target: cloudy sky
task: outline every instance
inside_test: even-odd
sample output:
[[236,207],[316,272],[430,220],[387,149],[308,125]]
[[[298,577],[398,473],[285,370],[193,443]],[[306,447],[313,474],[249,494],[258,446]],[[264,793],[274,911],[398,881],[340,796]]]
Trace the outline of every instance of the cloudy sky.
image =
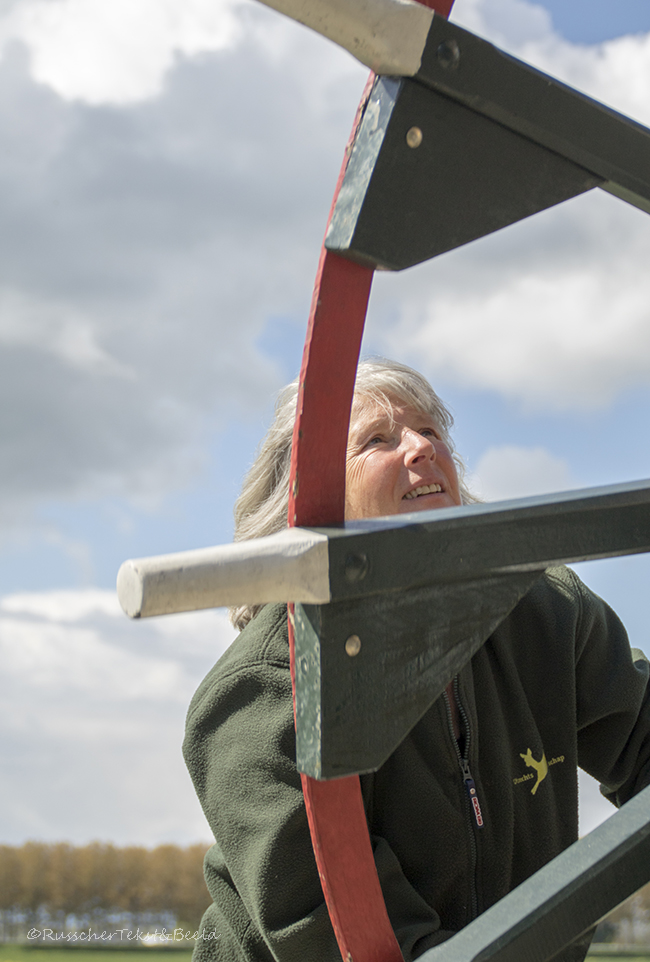
[[[297,372],[320,243],[344,145],[367,71],[330,44],[251,0],[1,0],[0,15],[0,649],[4,678],[0,842],[33,839],[155,844],[210,839],[180,758],[184,713],[195,686],[233,636],[223,612],[207,612],[131,624],[121,615],[114,594],[115,573],[123,559],[230,541],[232,504],[271,411],[274,392]],[[594,192],[406,273],[376,277],[364,350],[412,362],[428,375],[456,413],[458,446],[466,456],[477,490],[492,499],[650,477],[650,219],[603,192]],[[453,19],[567,82],[650,125],[650,6],[643,0],[457,0]],[[582,577],[622,613],[635,644],[650,653],[645,602],[650,566],[644,556],[581,566]],[[589,786],[585,791],[584,828],[610,811]]]

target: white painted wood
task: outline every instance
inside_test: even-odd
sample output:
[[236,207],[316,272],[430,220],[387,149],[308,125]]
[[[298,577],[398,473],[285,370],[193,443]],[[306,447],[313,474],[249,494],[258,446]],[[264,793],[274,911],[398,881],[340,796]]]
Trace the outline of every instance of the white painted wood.
[[260,0],[266,5],[313,29],[348,50],[353,56],[379,74],[411,76],[419,70],[422,55],[433,16],[432,10],[412,0]]
[[117,579],[118,598],[125,613],[134,618],[223,606],[277,602],[328,603],[330,598],[328,555],[328,540],[325,535],[299,528],[291,528],[270,536],[216,547],[126,561],[120,568]]

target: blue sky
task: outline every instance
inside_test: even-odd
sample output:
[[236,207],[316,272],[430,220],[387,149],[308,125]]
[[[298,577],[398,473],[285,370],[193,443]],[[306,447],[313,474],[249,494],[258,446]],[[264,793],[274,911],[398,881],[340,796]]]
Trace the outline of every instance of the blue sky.
[[614,4],[606,0],[548,0],[542,4],[551,15],[554,28],[566,39],[581,44],[594,44],[627,34],[637,34],[647,32],[650,21],[650,11],[644,0],[624,0]]
[[[226,542],[232,535],[232,505],[271,413],[275,392],[297,373],[322,234],[343,148],[367,72],[342,51],[251,0],[112,0],[12,0],[0,13],[0,343],[0,488],[0,658],[13,687],[1,710],[4,794],[0,804],[0,841],[17,843],[32,838],[154,843],[210,838],[179,756],[184,712],[195,685],[233,636],[221,611],[129,624],[113,599],[115,574],[123,559]],[[608,195],[595,192],[408,272],[376,277],[363,350],[396,356],[427,374],[456,414],[456,441],[483,496],[492,499],[650,477],[650,279],[650,219]],[[650,125],[650,8],[643,2],[457,0],[453,19],[535,65]],[[581,566],[584,578],[622,614],[635,645],[650,652],[645,605],[650,566],[645,556]],[[585,827],[607,814],[590,787],[585,794]],[[51,789],[46,801],[39,789],[46,775]]]

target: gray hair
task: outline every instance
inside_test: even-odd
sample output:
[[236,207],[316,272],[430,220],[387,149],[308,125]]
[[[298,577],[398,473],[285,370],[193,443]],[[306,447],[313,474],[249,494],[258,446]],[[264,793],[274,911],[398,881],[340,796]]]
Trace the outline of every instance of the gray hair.
[[[274,420],[260,447],[255,461],[245,478],[242,491],[235,505],[235,542],[260,537],[280,531],[287,526],[291,448],[299,385],[298,378],[281,391],[276,402]],[[465,465],[454,448],[450,433],[453,423],[453,416],[425,378],[410,367],[386,358],[371,358],[360,362],[357,371],[351,419],[361,404],[371,401],[389,411],[396,400],[434,418],[443,440],[451,451],[458,473],[460,494],[463,503],[473,503],[478,500],[469,490],[465,481]],[[258,613],[262,606],[246,605],[230,609],[230,617],[234,626],[240,630]]]

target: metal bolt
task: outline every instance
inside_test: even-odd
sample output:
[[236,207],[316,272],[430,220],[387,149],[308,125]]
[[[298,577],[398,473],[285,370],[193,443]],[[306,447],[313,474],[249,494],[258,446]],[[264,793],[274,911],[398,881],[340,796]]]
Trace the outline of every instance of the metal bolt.
[[346,640],[345,645],[345,649],[348,656],[353,657],[359,654],[361,647],[361,641],[359,636],[353,634]]
[[353,583],[363,580],[367,575],[369,568],[368,557],[364,554],[352,554],[347,556],[345,563],[345,576],[347,581]]
[[409,147],[415,149],[421,145],[423,138],[422,130],[418,126],[413,126],[407,131],[406,138],[406,142]]
[[437,58],[443,68],[448,69],[457,69],[460,59],[460,50],[457,41],[452,39],[452,40],[443,41],[439,46],[437,50]]

